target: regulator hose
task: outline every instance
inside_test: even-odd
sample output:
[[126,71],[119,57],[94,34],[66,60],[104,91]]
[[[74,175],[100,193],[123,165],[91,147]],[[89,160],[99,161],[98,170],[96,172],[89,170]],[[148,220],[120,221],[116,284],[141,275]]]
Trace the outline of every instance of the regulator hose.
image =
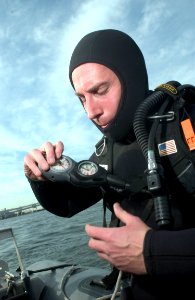
[[149,137],[148,126],[148,116],[153,112],[155,107],[158,105],[158,106],[162,104],[166,97],[165,93],[161,91],[157,91],[155,92],[154,92],[150,95],[141,103],[136,112],[134,118],[133,126],[134,128],[134,132],[138,143],[141,149],[146,160],[148,160],[148,141]]
[[[156,108],[158,107],[157,111],[160,116],[163,114],[167,106],[170,101],[170,97],[167,97],[167,94],[161,91],[155,91],[144,100],[138,108],[135,114],[133,126],[134,126],[134,132],[138,143],[148,164],[147,176],[148,190],[152,193],[154,202],[155,216],[156,222],[160,227],[170,225],[171,221],[168,199],[166,188],[163,178],[163,169],[160,163],[160,159],[157,154],[155,144],[156,131],[160,120],[159,116],[155,119]],[[154,118],[152,125],[149,126],[148,121],[148,116],[152,113]]]

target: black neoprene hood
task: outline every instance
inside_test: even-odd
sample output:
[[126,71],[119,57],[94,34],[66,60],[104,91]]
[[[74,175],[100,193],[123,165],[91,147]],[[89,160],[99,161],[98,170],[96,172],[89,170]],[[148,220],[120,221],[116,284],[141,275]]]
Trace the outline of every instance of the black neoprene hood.
[[75,68],[84,63],[96,63],[104,65],[114,71],[121,83],[123,91],[118,111],[113,121],[104,130],[96,124],[100,131],[106,136],[116,141],[120,141],[124,140],[132,129],[134,114],[138,106],[148,95],[148,78],[144,58],[140,49],[131,37],[125,33],[114,29],[106,29],[92,32],[86,35],[79,41],[72,54],[69,69],[69,76],[72,86],[74,87],[72,80],[72,73]]

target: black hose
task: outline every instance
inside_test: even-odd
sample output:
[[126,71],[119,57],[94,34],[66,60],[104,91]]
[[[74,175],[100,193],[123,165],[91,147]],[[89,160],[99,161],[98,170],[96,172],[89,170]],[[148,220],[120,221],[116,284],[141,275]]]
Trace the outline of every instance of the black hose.
[[161,91],[156,91],[147,97],[141,104],[138,108],[135,114],[133,123],[134,131],[137,141],[143,153],[144,157],[148,160],[148,137],[149,139],[148,124],[147,125],[148,120],[147,117],[154,111],[154,107],[156,107],[156,105],[161,105],[161,103],[165,100],[166,96],[166,94]]
[[[169,206],[167,193],[165,185],[162,174],[162,167],[160,164],[160,157],[155,153],[156,149],[155,144],[156,132],[159,124],[160,118],[154,119],[152,125],[148,129],[148,116],[152,113],[154,116],[155,114],[154,108],[158,107],[157,111],[160,116],[164,113],[169,103],[170,99],[164,92],[160,91],[156,91],[145,99],[143,103],[139,106],[135,114],[134,121],[133,125],[136,138],[139,145],[148,164],[147,180],[148,184],[148,190],[152,193],[154,202],[155,216],[156,222],[160,227],[170,225],[171,219],[169,210]],[[153,153],[153,166],[150,170],[149,153]]]

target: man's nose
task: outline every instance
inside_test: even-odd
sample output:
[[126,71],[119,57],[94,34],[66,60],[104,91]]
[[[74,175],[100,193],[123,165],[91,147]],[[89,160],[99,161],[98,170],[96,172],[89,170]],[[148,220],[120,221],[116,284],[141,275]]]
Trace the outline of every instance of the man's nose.
[[101,110],[98,102],[98,99],[96,99],[91,95],[86,97],[85,109],[87,113],[87,115],[90,120],[94,119],[101,114]]

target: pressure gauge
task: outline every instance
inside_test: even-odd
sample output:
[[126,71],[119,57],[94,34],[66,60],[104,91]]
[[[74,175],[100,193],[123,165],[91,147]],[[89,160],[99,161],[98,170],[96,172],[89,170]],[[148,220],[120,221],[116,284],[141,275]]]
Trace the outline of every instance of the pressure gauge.
[[53,181],[65,182],[66,181],[70,182],[70,173],[73,168],[75,165],[75,161],[69,157],[62,155],[60,159],[56,160],[56,162],[52,165],[50,167],[48,171],[41,170],[42,173],[45,178],[50,180]]
[[77,187],[85,188],[94,187],[100,187],[101,185],[110,184],[110,186],[130,190],[130,185],[123,181],[112,175],[107,173],[105,169],[94,162],[87,160],[83,160],[78,163],[71,158],[67,156],[62,155],[60,159],[56,160],[54,164],[50,166],[49,170],[45,171],[40,168],[41,171],[44,177],[49,180],[55,182],[69,183]]
[[65,172],[69,170],[70,168],[71,170],[72,165],[72,161],[69,157],[62,155],[61,158],[56,161],[55,164],[54,164],[50,166],[50,170],[54,172]]
[[97,164],[93,163],[95,162],[89,161],[83,161],[79,163],[78,168],[78,172],[80,175],[87,176],[91,176],[97,173],[98,172],[98,168]]

